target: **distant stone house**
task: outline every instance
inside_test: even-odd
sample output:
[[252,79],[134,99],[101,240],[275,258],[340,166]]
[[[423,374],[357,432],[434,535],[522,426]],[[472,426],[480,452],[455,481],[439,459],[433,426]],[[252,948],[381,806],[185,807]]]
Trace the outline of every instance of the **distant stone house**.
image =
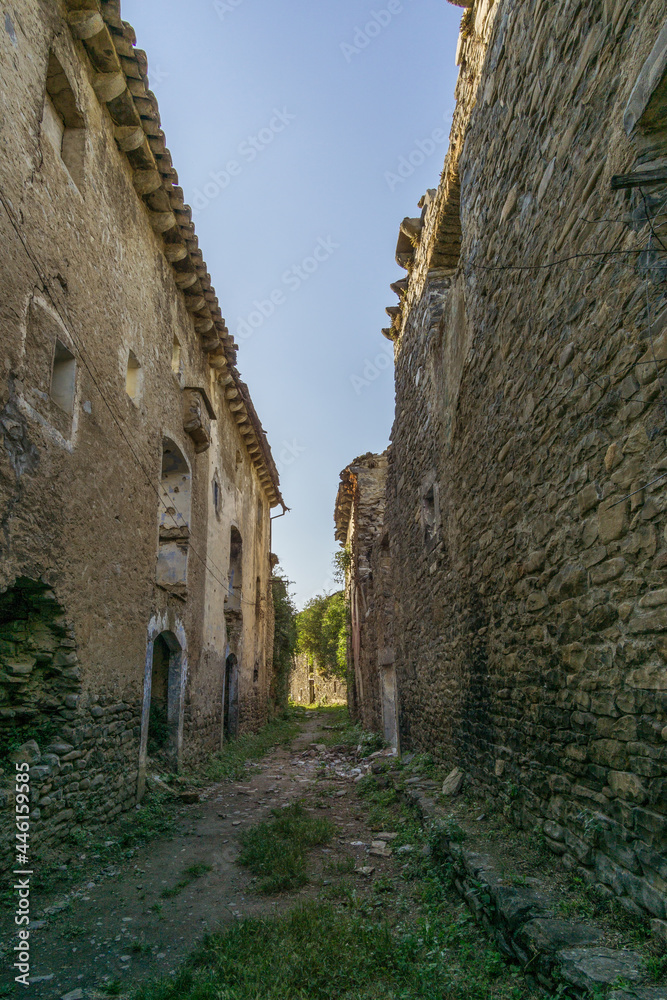
[[[182,759],[219,746],[224,733],[257,726],[266,718],[272,663],[270,509],[282,504],[278,476],[262,426],[236,367],[236,346],[226,326],[161,127],[157,103],[148,83],[146,59],[115,1],[49,4],[29,0],[8,10],[0,34],[1,109],[0,220],[2,239],[0,310],[3,366],[0,384],[0,733],[6,754],[23,739],[32,738],[34,833],[44,841],[57,836],[81,811],[105,819],[132,805],[142,793],[148,753],[157,745],[161,766],[176,768]],[[9,787],[0,796],[11,807]]]
[[328,705],[345,705],[347,701],[347,687],[345,681],[333,676],[324,676],[318,668],[314,658],[304,653],[295,656],[293,667],[290,673],[290,686],[289,699],[296,705],[313,705],[317,704]]
[[[628,911],[667,917],[667,385],[667,252],[667,26],[664,2],[475,0],[464,13],[457,55],[460,71],[450,146],[439,185],[420,201],[421,216],[402,221],[395,259],[407,275],[392,286],[398,297],[385,333],[395,344],[396,411],[389,458],[385,509],[367,563],[372,567],[381,544],[388,549],[393,633],[390,655],[395,668],[400,739],[465,769],[468,781],[497,802],[519,827],[539,831],[552,851],[618,896]],[[382,610],[376,606],[360,624],[360,647],[372,645]],[[379,689],[370,686],[362,716],[379,718]]]

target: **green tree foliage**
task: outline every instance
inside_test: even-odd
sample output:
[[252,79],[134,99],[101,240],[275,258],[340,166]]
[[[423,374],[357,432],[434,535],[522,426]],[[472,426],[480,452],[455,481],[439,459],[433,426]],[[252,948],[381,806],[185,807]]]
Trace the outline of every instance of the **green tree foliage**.
[[289,591],[289,580],[278,572],[271,576],[275,622],[274,630],[273,671],[271,690],[271,701],[277,711],[287,710],[290,671],[297,646],[297,611]]
[[336,552],[333,557],[333,564],[334,580],[341,585],[345,586],[347,572],[350,568],[351,564],[351,553],[349,548],[345,547]]
[[318,670],[323,676],[345,678],[347,666],[347,614],[344,595],[342,591],[327,596],[319,595],[309,601],[297,617],[298,651],[312,657]]

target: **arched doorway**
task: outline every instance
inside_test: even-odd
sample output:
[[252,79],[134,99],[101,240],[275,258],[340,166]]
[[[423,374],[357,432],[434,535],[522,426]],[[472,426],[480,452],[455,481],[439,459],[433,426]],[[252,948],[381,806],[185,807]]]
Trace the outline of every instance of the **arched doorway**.
[[183,675],[185,667],[185,654],[182,646],[174,632],[165,630],[149,639],[146,660],[139,771],[138,798],[143,794],[147,763],[150,757],[151,764],[162,770],[178,771],[182,747]]
[[238,729],[238,659],[234,653],[230,653],[226,660],[224,689],[223,694],[223,738],[229,738],[235,736]]

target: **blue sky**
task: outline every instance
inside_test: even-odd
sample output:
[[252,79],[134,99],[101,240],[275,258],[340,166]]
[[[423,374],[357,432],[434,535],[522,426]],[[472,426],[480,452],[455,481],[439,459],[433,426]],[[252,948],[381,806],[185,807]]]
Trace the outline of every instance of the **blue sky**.
[[281,472],[283,494],[292,513],[273,523],[273,548],[292,582],[299,606],[315,593],[332,588],[333,508],[340,470],[359,454],[387,447],[393,416],[391,345],[380,334],[389,323],[384,308],[397,302],[388,284],[404,275],[393,258],[401,218],[418,215],[417,202],[428,187],[436,187],[447,147],[437,130],[449,133],[457,73],[455,52],[462,9],[441,0],[338,0],[334,5],[301,0],[123,0],[122,16],[136,28],[138,45],[148,51],[150,83],[159,101],[163,127],[187,201],[193,206],[200,243],[229,327],[239,344],[238,368],[249,387]]

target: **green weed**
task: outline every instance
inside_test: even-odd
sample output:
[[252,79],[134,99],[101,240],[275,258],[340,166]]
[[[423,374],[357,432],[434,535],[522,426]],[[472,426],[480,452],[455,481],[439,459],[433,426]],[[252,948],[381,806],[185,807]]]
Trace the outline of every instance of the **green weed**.
[[243,833],[241,839],[242,850],[238,860],[260,878],[259,886],[260,892],[271,893],[289,890],[304,884],[307,880],[306,863],[306,854],[309,848],[331,841],[335,828],[331,822],[323,818],[314,818],[308,815],[300,803],[294,803],[283,809],[272,810],[273,819],[258,824]]
[[123,992],[123,985],[120,979],[113,979],[99,987],[102,992],[109,996],[120,996]]
[[135,846],[149,841],[157,837],[164,837],[173,833],[177,822],[177,818],[174,813],[172,800],[167,793],[150,793],[146,797],[142,806],[122,818],[118,826],[118,841],[114,846],[116,850]]
[[289,744],[299,731],[299,723],[295,713],[291,712],[275,719],[257,733],[248,733],[226,742],[223,748],[211,758],[205,773],[207,779],[213,781],[239,781],[247,775],[246,763],[260,759],[279,745]]
[[59,736],[64,722],[60,720],[43,719],[38,725],[34,723],[18,724],[14,722],[5,723],[0,731],[0,762],[4,763],[9,761],[11,755],[26,743],[35,740],[42,751],[48,744],[54,742]]
[[659,955],[651,954],[644,957],[644,962],[648,975],[653,982],[663,982],[667,974],[667,952]]
[[151,954],[151,946],[146,942],[142,942],[136,941],[131,944],[130,949],[129,949],[131,953],[139,955],[147,955]]
[[247,919],[232,925],[221,934],[207,938],[203,946],[176,975],[142,987],[135,1000],[332,1000],[490,1000],[519,1000],[535,995],[523,981],[512,975],[500,954],[491,945],[480,948],[478,934],[468,919],[433,919],[423,916],[413,925],[392,927],[384,918],[370,918],[365,911],[349,907],[344,912],[327,903],[308,903],[277,919]]
[[161,892],[161,898],[172,898],[176,896],[196,880],[212,870],[212,865],[201,864],[195,864],[184,870],[182,878],[172,887],[166,889]]

